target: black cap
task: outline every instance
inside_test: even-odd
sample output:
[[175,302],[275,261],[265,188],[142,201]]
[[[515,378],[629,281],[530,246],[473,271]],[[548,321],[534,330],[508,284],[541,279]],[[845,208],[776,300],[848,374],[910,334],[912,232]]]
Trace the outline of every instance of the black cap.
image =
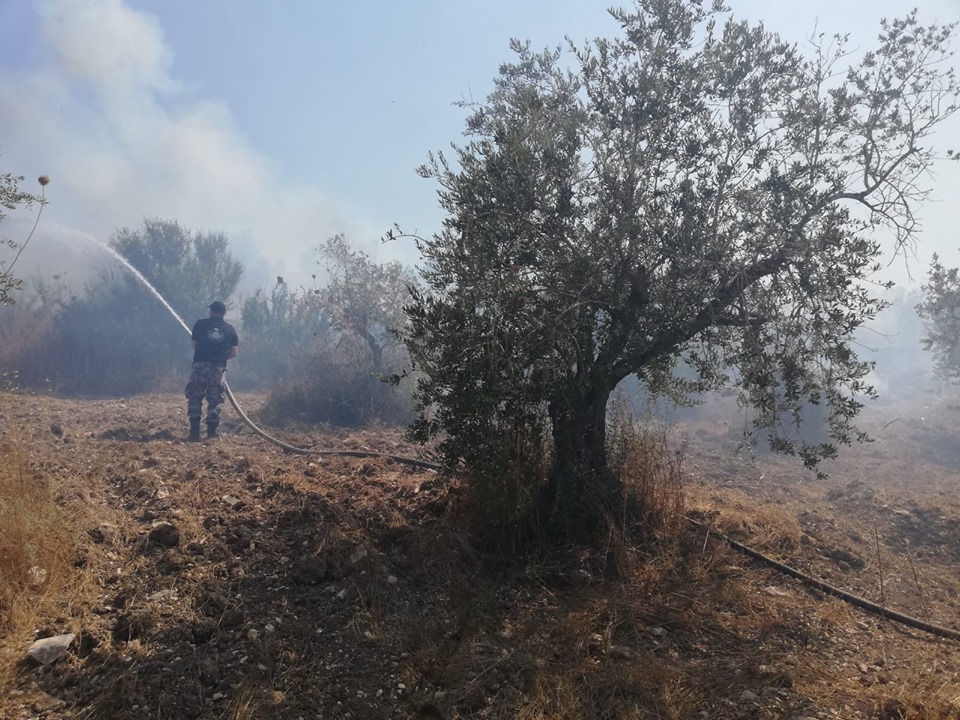
[[226,311],[225,305],[220,301],[214,301],[207,307],[216,314],[221,315],[225,315]]

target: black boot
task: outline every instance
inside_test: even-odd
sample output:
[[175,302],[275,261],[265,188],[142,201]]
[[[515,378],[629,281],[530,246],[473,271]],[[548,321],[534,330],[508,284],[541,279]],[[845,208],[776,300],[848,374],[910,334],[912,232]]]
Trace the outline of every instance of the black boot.
[[190,418],[190,431],[187,440],[191,442],[196,442],[200,441],[200,418]]
[[217,431],[219,422],[211,422],[207,421],[207,438],[215,438],[220,437]]

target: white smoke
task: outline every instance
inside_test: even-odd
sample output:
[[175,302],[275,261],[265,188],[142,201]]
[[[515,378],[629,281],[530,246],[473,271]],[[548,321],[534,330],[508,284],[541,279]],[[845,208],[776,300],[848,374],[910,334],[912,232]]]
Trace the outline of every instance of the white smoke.
[[[147,14],[135,11],[120,0],[36,0],[41,27],[41,61],[28,70],[0,73],[0,169],[29,176],[24,189],[31,189],[32,177],[44,172],[52,177],[43,218],[47,224],[44,241],[53,244],[68,237],[56,228],[71,228],[104,241],[119,227],[138,227],[145,216],[177,220],[188,229],[222,230],[232,239],[234,251],[248,259],[248,273],[258,283],[280,273],[297,282],[309,277],[314,257],[311,249],[339,231],[360,245],[376,239],[386,228],[374,227],[349,208],[315,188],[288,184],[276,168],[251,145],[235,125],[228,107],[215,100],[197,98],[171,74],[172,54],[159,24]],[[21,224],[13,217],[3,233],[12,238]]]

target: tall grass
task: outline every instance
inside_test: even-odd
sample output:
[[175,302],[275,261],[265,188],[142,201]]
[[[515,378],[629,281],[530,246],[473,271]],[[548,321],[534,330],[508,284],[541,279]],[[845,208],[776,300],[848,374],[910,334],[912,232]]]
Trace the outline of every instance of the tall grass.
[[[23,641],[10,644],[25,647],[34,637],[34,632],[42,618],[70,616],[70,604],[78,593],[82,579],[73,562],[76,546],[76,535],[70,517],[56,502],[53,481],[41,475],[31,464],[30,456],[22,440],[11,436],[0,438],[0,633]],[[0,692],[8,686],[13,666],[20,657],[0,657]]]
[[631,525],[645,538],[675,537],[684,525],[683,450],[672,441],[668,427],[650,415],[638,416],[624,399],[614,399],[609,412],[607,438],[610,469],[619,479],[626,495],[624,524]]

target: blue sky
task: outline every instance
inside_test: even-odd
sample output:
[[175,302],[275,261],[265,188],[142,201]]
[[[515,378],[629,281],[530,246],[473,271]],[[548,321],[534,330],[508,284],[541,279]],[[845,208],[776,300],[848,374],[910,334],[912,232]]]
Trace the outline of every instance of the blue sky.
[[[617,32],[604,3],[585,0],[411,0],[404,2],[281,0],[0,0],[0,169],[34,177],[45,172],[53,178],[34,255],[55,263],[80,264],[90,256],[87,234],[105,241],[118,226],[136,226],[144,216],[174,217],[189,227],[225,230],[252,261],[249,275],[260,283],[280,272],[301,281],[312,273],[312,248],[337,231],[381,259],[416,260],[412,243],[379,246],[378,239],[395,221],[407,230],[430,233],[440,224],[434,186],[414,174],[430,150],[443,149],[460,138],[465,113],[454,101],[485,96],[501,62],[510,60],[509,38],[529,39],[537,47]],[[848,32],[863,46],[875,38],[879,17],[904,15],[913,5],[906,0],[809,0],[805,2],[729,0],[737,15],[757,20],[791,40],[801,41],[818,25],[825,32]],[[935,203],[922,210],[926,231],[914,273],[921,278],[934,248],[952,264],[960,264],[960,232],[950,210],[960,186],[960,172],[945,167],[936,180]],[[924,21],[960,22],[960,0],[924,0],[920,15]],[[943,129],[940,145],[960,148],[960,118]]]

